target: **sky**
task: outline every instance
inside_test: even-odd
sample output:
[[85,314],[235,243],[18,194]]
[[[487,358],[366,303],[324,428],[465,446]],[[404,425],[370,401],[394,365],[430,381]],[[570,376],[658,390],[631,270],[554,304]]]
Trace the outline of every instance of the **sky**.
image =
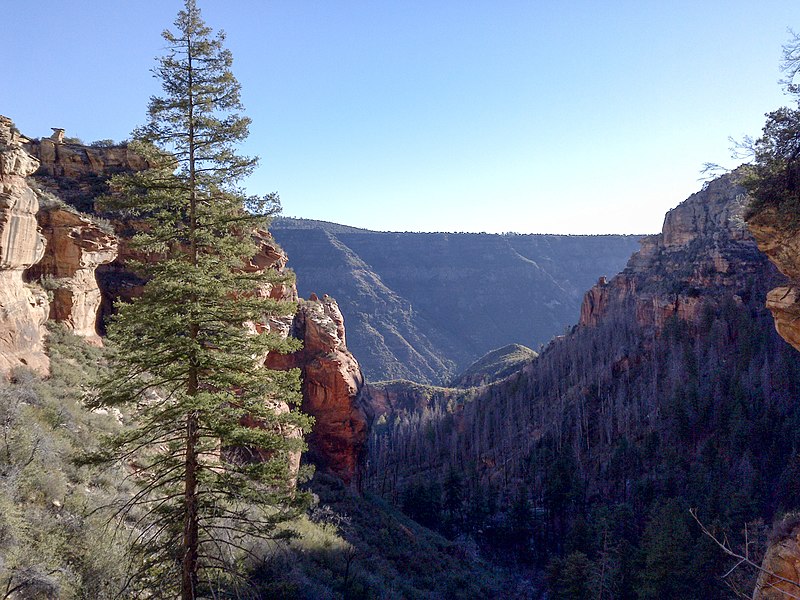
[[[325,220],[381,231],[453,231],[583,234],[660,232],[665,212],[700,188],[704,162],[733,167],[728,137],[758,136],[766,112],[791,102],[780,86],[781,46],[789,40],[788,28],[800,29],[800,3],[795,0],[343,0],[197,0],[207,25],[226,34],[247,115],[253,120],[243,153],[261,157],[258,169],[244,184],[250,194],[280,193],[284,215]],[[173,25],[181,0],[39,0],[34,3],[9,0],[3,7],[3,68],[0,77],[0,114],[10,117],[27,137],[45,137],[57,126],[81,140],[124,139],[145,120],[148,98],[162,90],[150,71],[166,46],[159,34]]]

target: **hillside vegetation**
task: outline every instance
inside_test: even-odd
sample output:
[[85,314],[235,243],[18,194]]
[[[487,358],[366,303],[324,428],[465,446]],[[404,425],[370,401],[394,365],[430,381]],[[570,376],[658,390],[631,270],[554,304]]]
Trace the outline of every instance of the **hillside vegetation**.
[[[93,395],[93,383],[104,370],[104,351],[90,346],[57,324],[52,326],[48,341],[52,375],[44,379],[20,368],[8,382],[0,382],[0,586],[5,598],[110,600],[133,596],[127,578],[136,558],[127,552],[136,524],[115,517],[115,506],[134,491],[131,466],[119,465],[108,470],[79,466],[77,461],[98,444],[101,437],[126,427],[127,417],[121,413],[89,412],[82,404]],[[471,598],[498,597],[515,584],[513,576],[481,561],[476,553],[417,524],[391,506],[369,496],[360,498],[334,478],[318,476],[309,485],[316,499],[310,511],[286,527],[293,538],[254,547],[261,559],[249,564],[249,582],[224,597],[322,599],[396,597],[409,598],[451,598],[455,592]]]
[[796,352],[777,334],[763,297],[781,278],[742,227],[740,189],[723,179],[686,201],[666,218],[664,233],[651,239],[620,276],[593,289],[583,313],[586,323],[552,342],[537,359],[503,381],[455,395],[432,394],[415,402],[406,398],[371,435],[368,487],[396,504],[413,517],[451,536],[468,536],[489,555],[546,570],[551,595],[558,598],[729,598],[731,584],[747,595],[753,589],[755,572],[743,580],[721,578],[732,565],[700,530],[688,511],[693,507],[714,532],[743,548],[746,527],[752,557],[764,548],[769,523],[799,508],[800,361]]

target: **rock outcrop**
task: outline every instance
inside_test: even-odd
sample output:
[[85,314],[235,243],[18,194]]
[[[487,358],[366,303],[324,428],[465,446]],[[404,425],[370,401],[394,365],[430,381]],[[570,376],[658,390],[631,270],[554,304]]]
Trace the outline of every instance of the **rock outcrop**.
[[[287,275],[286,267],[288,260],[286,253],[278,246],[270,233],[266,231],[260,230],[255,232],[253,238],[256,244],[257,251],[250,260],[249,269],[253,271],[264,270],[272,270],[283,276]],[[261,297],[292,302],[298,302],[297,287],[290,278],[289,282],[265,283],[259,292]],[[290,336],[293,320],[293,316],[270,316],[266,322],[257,324],[258,329],[276,333],[284,338]]]
[[97,320],[102,297],[94,274],[98,266],[112,262],[117,256],[117,237],[104,230],[91,220],[71,210],[55,206],[41,209],[37,216],[43,233],[47,241],[47,250],[43,258],[28,271],[28,278],[45,280],[53,293],[49,318],[62,323],[94,345],[103,345],[97,330]]
[[42,258],[45,248],[45,240],[39,230],[36,215],[38,208],[38,198],[26,181],[26,177],[37,170],[39,163],[22,148],[23,139],[8,118],[0,116],[0,374],[6,374],[15,366],[24,365],[45,374],[49,368],[49,361],[44,351],[45,323],[49,310],[47,296],[40,288],[26,284],[23,278],[24,271]]
[[[358,487],[366,439],[367,422],[358,400],[364,380],[358,363],[346,347],[343,318],[336,302],[329,297],[303,302],[296,316],[270,318],[252,326],[284,337],[292,335],[304,341],[303,350],[287,356],[272,355],[266,358],[267,366],[278,368],[301,368],[303,375],[303,409],[317,420],[308,442],[311,458],[323,470],[339,476],[352,487]],[[39,340],[37,347],[32,338],[47,316],[63,322],[95,344],[100,340],[94,318],[102,295],[101,313],[107,317],[115,299],[129,300],[140,294],[144,282],[127,266],[131,260],[148,260],[129,245],[126,224],[117,223],[119,238],[105,232],[88,219],[56,203],[38,215],[51,251],[28,273],[30,279],[43,279],[53,291],[53,307],[48,309],[45,292],[38,293],[38,321],[26,328],[2,318],[2,324],[22,340],[17,344],[28,351],[33,347],[46,360]],[[107,179],[114,174],[145,169],[147,162],[124,146],[86,146],[65,141],[62,130],[54,129],[53,137],[31,142],[14,133],[15,153],[1,173],[11,173],[17,180],[4,175],[3,186],[13,186],[13,225],[4,230],[4,237],[14,237],[2,250],[0,278],[7,275],[20,281],[20,288],[4,285],[0,293],[29,294],[13,307],[30,305],[33,292],[22,284],[22,271],[42,258],[45,238],[36,230],[37,195],[24,184],[24,177],[35,172],[36,182],[78,210],[94,212],[94,198],[107,191]],[[257,249],[248,268],[254,271],[271,270],[286,275],[287,257],[267,231],[254,232]],[[296,302],[299,298],[294,283],[287,281],[266,285],[259,291],[263,297]],[[0,357],[10,356],[4,349],[0,330]],[[34,362],[31,356],[16,362]],[[12,131],[9,121],[7,138]]]
[[731,289],[740,289],[748,279],[761,276],[764,262],[753,237],[748,231],[744,219],[744,213],[748,202],[745,190],[735,183],[735,173],[710,182],[707,186],[667,213],[661,234],[646,237],[641,240],[641,249],[631,257],[622,273],[609,280],[602,278],[584,297],[580,314],[580,325],[595,327],[612,307],[628,303],[639,325],[657,330],[673,315],[687,322],[695,322],[701,317],[705,304]]
[[797,597],[800,593],[800,525],[795,525],[790,531],[783,535],[769,547],[762,563],[763,570],[759,576],[752,600],[784,600]]
[[761,251],[765,253],[781,272],[789,278],[789,283],[772,289],[767,296],[766,303],[773,315],[777,331],[788,342],[800,351],[800,227],[791,225],[772,208],[766,208],[750,218],[748,223],[749,228],[756,240]]
[[147,162],[140,156],[128,149],[127,145],[87,146],[77,143],[64,142],[63,130],[54,129],[55,133],[49,138],[27,141],[25,149],[39,161],[39,168],[35,171],[36,178],[45,183],[63,199],[83,212],[91,213],[94,208],[94,199],[108,191],[106,182],[113,174],[137,171],[147,168]]
[[363,376],[357,361],[347,349],[343,317],[335,300],[326,295],[320,300],[313,296],[310,300],[302,301],[292,324],[292,335],[303,341],[303,349],[291,355],[271,355],[266,362],[272,368],[300,368],[302,373],[303,411],[315,418],[316,422],[308,441],[311,459],[321,470],[336,475],[354,489],[359,489],[367,435],[367,420],[360,403],[360,394],[363,384]]

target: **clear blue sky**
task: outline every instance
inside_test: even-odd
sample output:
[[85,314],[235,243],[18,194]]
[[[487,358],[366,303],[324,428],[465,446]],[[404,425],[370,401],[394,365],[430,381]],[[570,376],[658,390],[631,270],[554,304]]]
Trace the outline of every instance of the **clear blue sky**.
[[[666,211],[700,187],[700,169],[706,160],[731,165],[727,136],[758,135],[765,112],[789,101],[779,86],[779,62],[789,26],[800,30],[800,3],[796,0],[561,0],[197,0],[208,25],[226,31],[247,114],[254,120],[245,152],[262,157],[258,170],[246,184],[250,193],[280,192],[285,215],[329,220],[379,230],[587,233],[646,233],[659,231]],[[27,136],[46,136],[56,126],[87,142],[103,138],[124,139],[144,118],[148,97],[159,90],[149,71],[163,47],[159,32],[170,26],[182,3],[177,0],[41,0],[7,3],[3,8],[3,69],[0,87],[0,113],[12,118]]]

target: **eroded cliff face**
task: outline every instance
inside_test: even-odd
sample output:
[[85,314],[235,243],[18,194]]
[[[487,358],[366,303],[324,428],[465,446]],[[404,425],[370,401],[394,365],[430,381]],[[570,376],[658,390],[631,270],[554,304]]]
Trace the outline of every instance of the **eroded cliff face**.
[[49,361],[44,351],[45,323],[49,310],[47,296],[40,288],[26,284],[23,278],[24,271],[42,258],[45,248],[45,238],[39,231],[36,216],[39,206],[37,197],[26,181],[26,177],[37,170],[39,163],[22,148],[23,139],[8,118],[0,116],[0,374],[6,374],[16,366],[25,365],[41,373],[48,373]]
[[[760,249],[783,274],[788,277],[789,281],[768,291],[765,304],[772,314],[777,332],[796,349],[800,351],[800,228],[791,224],[773,208],[768,207],[749,217],[748,225]],[[795,526],[792,530],[780,537],[769,547],[762,564],[762,570],[753,596],[753,600],[777,600],[798,595],[800,579],[800,526]]]
[[303,349],[291,355],[271,355],[266,362],[272,368],[300,368],[302,373],[303,411],[315,418],[316,422],[308,438],[309,450],[313,462],[322,470],[338,476],[349,486],[359,489],[367,435],[367,420],[361,404],[360,395],[364,380],[358,363],[346,347],[346,342],[343,317],[335,300],[325,295],[321,300],[312,295],[311,299],[302,301],[293,321],[291,335],[303,341]]
[[800,350],[800,228],[791,225],[772,208],[767,208],[752,216],[748,222],[749,228],[757,242],[760,250],[765,253],[781,272],[789,278],[789,283],[770,290],[765,303],[773,315],[776,328],[780,335],[796,349]]
[[47,250],[43,258],[28,271],[28,277],[35,280],[45,278],[51,287],[52,295],[49,318],[62,323],[93,345],[103,345],[97,330],[97,322],[101,301],[101,294],[95,274],[98,265],[110,263],[116,258],[118,243],[116,236],[102,229],[89,219],[65,208],[55,206],[41,209],[37,215],[42,231],[47,241]]
[[631,257],[624,271],[610,280],[603,278],[585,295],[580,314],[580,325],[595,327],[613,305],[629,304],[638,324],[660,331],[668,318],[674,315],[687,322],[695,322],[701,317],[704,305],[727,290],[744,288],[748,278],[761,277],[764,261],[744,221],[744,213],[747,203],[746,191],[735,183],[735,173],[710,182],[707,186],[667,213],[661,234],[646,237],[641,240],[641,249]]
[[147,168],[147,163],[142,157],[131,151],[125,145],[113,146],[88,146],[64,141],[63,130],[55,130],[53,137],[25,142],[25,149],[40,162],[39,167],[35,173],[36,177],[55,190],[60,197],[83,212],[91,213],[94,209],[94,199],[108,191],[106,180],[114,174],[142,170]]

